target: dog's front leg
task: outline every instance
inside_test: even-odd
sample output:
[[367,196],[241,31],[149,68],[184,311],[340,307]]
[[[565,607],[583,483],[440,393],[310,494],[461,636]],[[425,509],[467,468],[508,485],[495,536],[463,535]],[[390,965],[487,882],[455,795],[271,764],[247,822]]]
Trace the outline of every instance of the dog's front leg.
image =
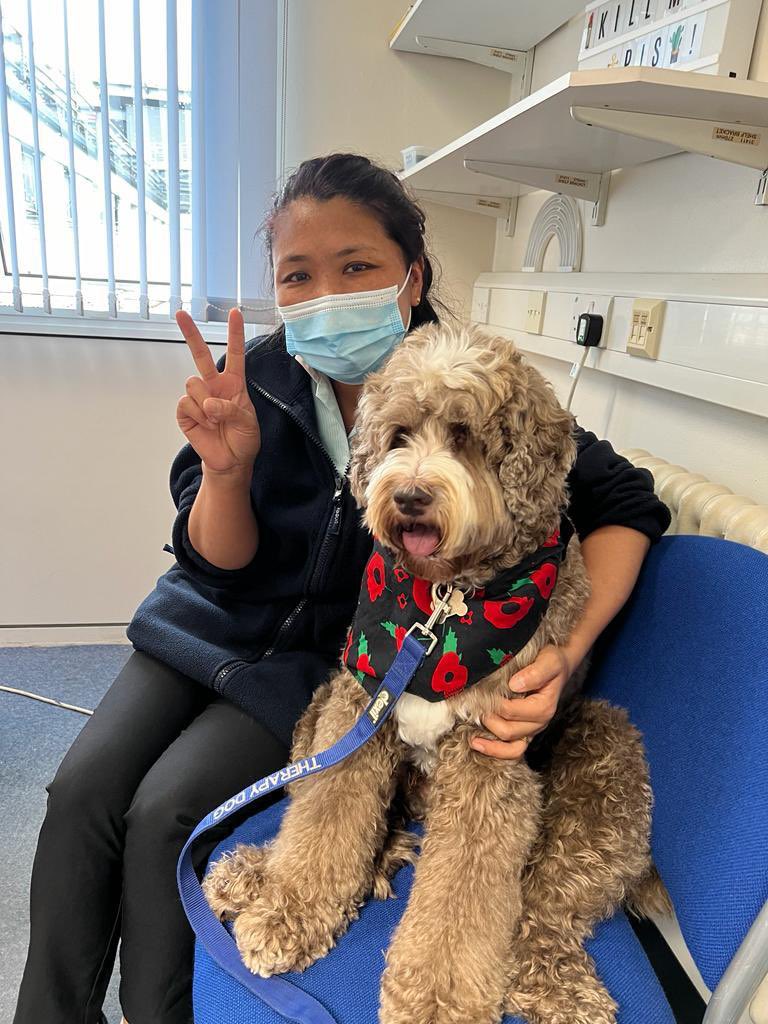
[[430,785],[424,837],[408,905],[387,954],[387,966],[382,979],[380,1024],[496,1024],[501,1016],[503,998],[508,985],[510,943],[521,912],[520,879],[539,825],[540,800],[538,779],[525,763],[503,761],[478,753],[468,745],[475,727],[463,724],[452,731],[439,746]]
[[[291,784],[291,799],[274,842],[267,850],[257,900],[236,918],[233,931],[245,963],[253,972],[265,976],[292,970],[302,970],[330,950],[336,937],[344,931],[372,886],[374,863],[386,833],[387,810],[393,794],[403,749],[392,722],[386,722],[372,739],[337,766]],[[316,720],[310,755],[325,750],[349,730],[369,701],[366,692],[345,669],[332,679],[329,695]]]

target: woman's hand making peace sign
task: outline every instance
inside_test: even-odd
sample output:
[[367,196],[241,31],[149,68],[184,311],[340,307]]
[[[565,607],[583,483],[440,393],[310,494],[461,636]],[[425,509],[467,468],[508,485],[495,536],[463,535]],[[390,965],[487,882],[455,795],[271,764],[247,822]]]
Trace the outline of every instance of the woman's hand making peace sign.
[[186,382],[186,395],[179,400],[176,413],[178,425],[208,470],[218,473],[227,473],[251,467],[260,450],[261,442],[260,428],[254,407],[248,394],[245,377],[245,350],[243,317],[239,310],[231,309],[228,316],[228,331],[225,369],[219,373],[208,347],[190,315],[183,311],[176,312],[176,320],[190,349],[200,376],[190,376]]

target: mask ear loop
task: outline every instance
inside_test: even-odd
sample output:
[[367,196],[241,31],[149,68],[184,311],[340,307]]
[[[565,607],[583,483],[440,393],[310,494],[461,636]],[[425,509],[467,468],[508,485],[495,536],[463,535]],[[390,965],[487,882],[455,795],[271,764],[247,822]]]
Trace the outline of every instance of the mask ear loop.
[[[410,265],[406,278],[401,287],[397,292],[396,299],[401,295],[407,284],[412,272],[413,264]],[[412,318],[412,313],[413,307],[409,304],[409,316],[408,323],[405,327],[405,332],[407,333],[410,327],[411,322]]]
[[407,284],[409,279],[411,275],[413,264],[411,264],[407,275],[405,280],[400,288],[397,293],[396,298],[399,298]]

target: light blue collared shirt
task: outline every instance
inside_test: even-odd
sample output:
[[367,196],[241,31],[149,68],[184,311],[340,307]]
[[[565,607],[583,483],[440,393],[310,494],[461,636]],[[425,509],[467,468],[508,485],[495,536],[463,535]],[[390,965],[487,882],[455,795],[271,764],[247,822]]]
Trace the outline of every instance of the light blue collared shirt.
[[349,442],[356,429],[356,423],[348,435],[343,420],[336,396],[328,376],[308,364],[298,355],[294,355],[295,360],[309,373],[313,380],[313,395],[320,438],[331,456],[339,474],[343,477],[349,461],[350,451]]

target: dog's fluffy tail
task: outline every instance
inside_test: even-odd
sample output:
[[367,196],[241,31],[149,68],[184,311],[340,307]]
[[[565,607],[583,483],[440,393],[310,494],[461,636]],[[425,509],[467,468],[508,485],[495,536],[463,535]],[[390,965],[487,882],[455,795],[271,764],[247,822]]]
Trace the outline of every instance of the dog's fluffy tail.
[[627,894],[625,903],[627,910],[637,917],[644,917],[653,918],[659,916],[670,916],[673,911],[672,901],[655,867],[651,866],[650,871],[631,887]]

